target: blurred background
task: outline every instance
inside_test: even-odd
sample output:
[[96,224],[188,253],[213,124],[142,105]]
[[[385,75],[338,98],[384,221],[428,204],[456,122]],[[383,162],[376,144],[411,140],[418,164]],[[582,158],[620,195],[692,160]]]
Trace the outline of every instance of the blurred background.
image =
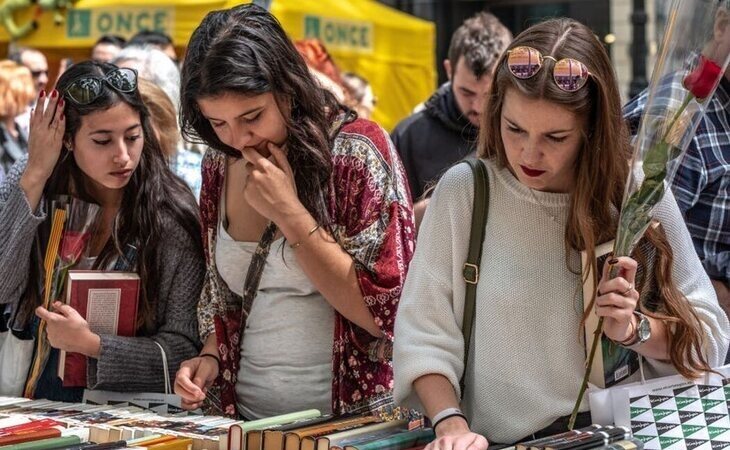
[[[665,20],[664,12],[669,6],[669,0],[489,0],[255,0],[258,4],[271,10],[279,19],[293,40],[316,39],[322,43],[341,72],[351,72],[367,80],[377,101],[372,117],[389,131],[446,80],[442,62],[445,58],[452,32],[468,17],[481,10],[489,11],[498,17],[515,35],[533,23],[548,17],[565,16],[574,18],[590,26],[606,46],[614,62],[625,100],[646,86]],[[171,36],[178,61],[183,59],[186,43],[194,29],[207,12],[249,2],[236,0],[1,0],[0,5],[0,57],[5,57],[22,46],[40,50],[48,58],[48,80],[54,80],[64,65],[89,58],[93,46],[101,36],[112,35],[127,39],[144,30],[158,31]],[[10,36],[29,23],[22,36]]]

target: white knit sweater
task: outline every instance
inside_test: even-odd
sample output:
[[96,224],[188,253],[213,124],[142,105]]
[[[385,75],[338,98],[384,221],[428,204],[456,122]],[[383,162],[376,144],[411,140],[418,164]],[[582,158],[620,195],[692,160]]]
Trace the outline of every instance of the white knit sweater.
[[[490,201],[477,295],[475,329],[462,406],[474,430],[493,442],[511,443],[545,427],[561,416],[570,414],[582,380],[585,352],[579,333],[582,304],[580,292],[580,256],[573,251],[568,258],[573,273],[566,264],[564,234],[565,218],[569,208],[570,195],[531,191],[507,171],[486,160],[489,175]],[[438,185],[424,219],[401,299],[395,329],[394,368],[396,401],[406,406],[422,409],[412,386],[413,380],[427,374],[441,374],[450,380],[459,396],[458,382],[463,370],[463,339],[461,331],[465,291],[461,269],[467,253],[473,196],[473,177],[467,164],[459,164],[447,172]],[[703,321],[709,341],[708,362],[716,367],[722,363],[728,347],[728,320],[718,305],[714,291],[700,263],[673,197],[669,192],[657,208],[655,217],[662,222],[674,249],[674,278]],[[647,359],[644,369],[650,377],[673,372],[671,366]],[[588,410],[587,400],[581,409]]]

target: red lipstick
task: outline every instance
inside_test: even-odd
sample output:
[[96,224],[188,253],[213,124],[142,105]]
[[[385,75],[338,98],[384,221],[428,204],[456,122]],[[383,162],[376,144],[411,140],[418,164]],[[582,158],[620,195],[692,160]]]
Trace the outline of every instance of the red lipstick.
[[547,172],[543,170],[539,170],[531,169],[525,166],[521,165],[520,166],[521,170],[522,169],[523,173],[529,177],[538,177]]

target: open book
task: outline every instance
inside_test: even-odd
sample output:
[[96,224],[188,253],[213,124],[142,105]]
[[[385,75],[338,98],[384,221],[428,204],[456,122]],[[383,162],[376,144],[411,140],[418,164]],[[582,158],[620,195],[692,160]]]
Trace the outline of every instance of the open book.
[[[601,333],[601,341],[597,349],[591,370],[589,382],[601,388],[611,387],[628,377],[639,369],[639,357],[637,353],[614,343]],[[584,328],[586,347],[586,360],[593,344],[594,334],[599,318],[595,313],[595,309],[591,307],[585,322]],[[612,250],[614,245],[614,240],[595,247],[597,261],[598,279],[600,280],[604,264]],[[583,285],[583,299],[584,309],[588,308],[596,286],[593,279],[593,273],[589,271],[587,279]],[[581,264],[584,269],[588,264],[587,254],[584,250],[581,254]]]
[[[92,332],[99,334],[108,334],[122,336],[135,336],[140,284],[140,277],[135,273],[125,272],[79,271],[70,270],[68,274],[66,298],[64,303],[71,305],[87,322]],[[59,355],[58,376],[63,380],[64,387],[86,387],[86,357],[80,354],[61,351]]]

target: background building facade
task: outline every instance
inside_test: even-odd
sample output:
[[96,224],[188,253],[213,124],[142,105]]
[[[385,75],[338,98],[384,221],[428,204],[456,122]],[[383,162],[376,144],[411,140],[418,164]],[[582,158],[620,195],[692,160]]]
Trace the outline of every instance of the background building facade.
[[[464,19],[482,9],[496,14],[515,35],[531,25],[545,18],[563,16],[574,18],[591,27],[607,48],[616,69],[624,102],[628,100],[630,91],[640,89],[649,79],[661,34],[664,12],[668,7],[671,0],[485,0],[378,0],[384,3],[409,13],[435,22],[437,31],[437,57],[440,82],[445,81],[445,73],[440,63],[446,56],[451,35]],[[639,54],[643,54],[645,71],[644,77],[632,74],[632,61],[639,55],[632,55],[632,44],[634,36],[633,22],[641,22],[636,25],[644,28],[645,47],[637,49]]]

